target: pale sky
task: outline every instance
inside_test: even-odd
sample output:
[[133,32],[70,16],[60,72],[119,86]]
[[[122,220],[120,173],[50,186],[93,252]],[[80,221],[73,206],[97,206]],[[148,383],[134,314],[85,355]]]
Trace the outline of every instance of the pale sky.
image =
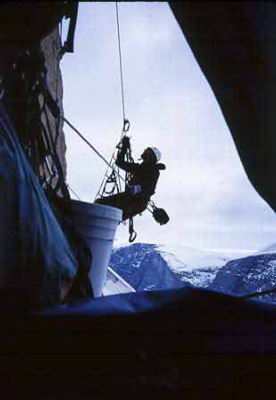
[[[163,2],[123,2],[119,4],[120,25],[126,104],[126,116],[131,124],[129,133],[135,160],[147,146],[157,146],[162,153],[162,161],[168,169],[162,171],[153,200],[160,207],[165,208],[170,217],[169,224],[161,226],[156,223],[148,211],[134,218],[135,229],[138,234],[136,242],[159,243],[170,243],[202,249],[233,250],[258,250],[276,241],[276,218],[274,213],[258,194],[248,180],[241,164],[231,136],[217,102],[188,45],[167,3]],[[80,130],[108,160],[120,137],[123,121],[122,114],[115,2],[80,2],[75,38],[75,50],[73,54],[66,53],[61,63],[64,89],[64,112],[67,119]],[[93,202],[104,174],[106,166],[75,133],[65,126],[67,147],[68,183],[83,201]],[[116,237],[116,244],[128,241],[128,227],[120,224]],[[62,31],[66,33],[65,22]]]

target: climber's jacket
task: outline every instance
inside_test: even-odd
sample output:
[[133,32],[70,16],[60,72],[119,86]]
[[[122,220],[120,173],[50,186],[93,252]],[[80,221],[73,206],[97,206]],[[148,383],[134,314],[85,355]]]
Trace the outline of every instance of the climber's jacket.
[[142,197],[150,201],[150,197],[155,193],[156,184],[160,175],[160,170],[165,170],[166,168],[164,164],[160,163],[154,163],[142,162],[141,164],[132,162],[126,162],[125,158],[127,147],[123,146],[121,150],[118,153],[116,161],[116,165],[120,168],[130,173],[130,178],[127,185],[127,190],[131,195]]

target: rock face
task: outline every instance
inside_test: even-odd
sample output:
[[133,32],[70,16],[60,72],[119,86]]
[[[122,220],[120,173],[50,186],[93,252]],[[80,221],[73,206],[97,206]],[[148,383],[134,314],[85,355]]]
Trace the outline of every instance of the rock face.
[[[210,287],[211,288],[227,293],[237,295],[242,295],[251,294],[256,292],[260,292],[276,288],[276,252],[272,253],[266,254],[260,254],[230,261],[223,267],[219,271]],[[268,299],[276,302],[276,292],[257,297],[259,298]]]
[[120,248],[114,251],[111,257],[110,263],[111,267],[137,291],[142,290],[159,290],[177,288],[183,287],[183,283],[178,278],[169,268],[166,262],[156,250],[156,245],[150,244],[142,244],[138,243],[133,245]]
[[[45,58],[45,64],[47,71],[47,86],[54,100],[56,101],[62,115],[63,115],[63,87],[62,76],[60,68],[61,53],[62,45],[58,29],[56,27],[51,34],[41,41],[41,48]],[[63,130],[63,125],[62,121],[57,121],[49,110],[46,111],[49,120],[51,131],[54,132],[54,139],[56,142],[56,147],[63,171],[65,178],[66,176],[66,161],[65,157],[66,149],[65,138]],[[45,118],[42,117],[42,121],[46,129]]]
[[8,49],[0,47],[1,64],[0,69],[0,92],[2,100],[15,127],[23,147],[36,174],[42,183],[47,181],[51,186],[55,187],[59,176],[66,177],[66,168],[65,153],[66,149],[62,121],[58,118],[58,114],[63,114],[62,102],[63,92],[61,71],[59,66],[62,52],[62,44],[57,25],[44,39],[28,43],[19,48]]

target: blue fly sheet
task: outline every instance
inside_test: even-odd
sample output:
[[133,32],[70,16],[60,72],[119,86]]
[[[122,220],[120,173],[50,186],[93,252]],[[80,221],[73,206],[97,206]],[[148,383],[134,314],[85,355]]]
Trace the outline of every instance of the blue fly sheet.
[[60,303],[65,290],[69,286],[76,274],[78,266],[69,244],[51,209],[38,181],[22,148],[10,119],[2,103],[0,101],[0,189],[1,193],[0,200],[0,292],[4,299],[6,306],[23,307],[49,307]]

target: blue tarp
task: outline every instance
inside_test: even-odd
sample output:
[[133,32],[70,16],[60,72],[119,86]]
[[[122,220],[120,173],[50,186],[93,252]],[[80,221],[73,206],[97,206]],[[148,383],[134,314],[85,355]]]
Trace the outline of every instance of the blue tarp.
[[[59,306],[47,311],[2,318],[5,329],[0,330],[0,376],[1,390],[9,393],[13,390],[22,397],[22,393],[38,398],[41,393],[51,398],[74,399],[84,398],[115,399],[203,399],[211,393],[212,399],[237,398],[236,393],[245,393],[238,398],[248,399],[250,390],[258,392],[259,387],[275,389],[276,373],[271,366],[275,361],[276,307],[272,304],[238,298],[204,289],[188,288],[168,291],[140,292],[94,299],[65,306]],[[8,380],[1,377],[9,376]],[[13,378],[14,386],[10,383]]]
[[4,297],[5,306],[13,306],[17,308],[36,307],[49,307],[60,303],[65,288],[69,286],[76,274],[78,266],[67,240],[57,221],[21,146],[13,126],[2,103],[0,102],[0,236],[0,294]]

